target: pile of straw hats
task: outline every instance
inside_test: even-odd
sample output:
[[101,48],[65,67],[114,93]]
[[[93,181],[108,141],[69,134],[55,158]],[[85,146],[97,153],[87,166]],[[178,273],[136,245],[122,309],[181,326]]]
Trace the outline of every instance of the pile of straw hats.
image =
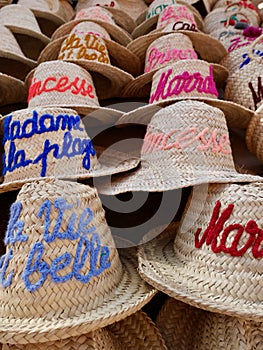
[[2,205],[0,221],[0,350],[30,349],[157,350],[261,350],[263,346],[263,296],[262,287],[263,259],[262,247],[263,235],[263,76],[263,18],[257,1],[205,0],[37,0],[0,1],[0,115],[1,161],[0,196]]

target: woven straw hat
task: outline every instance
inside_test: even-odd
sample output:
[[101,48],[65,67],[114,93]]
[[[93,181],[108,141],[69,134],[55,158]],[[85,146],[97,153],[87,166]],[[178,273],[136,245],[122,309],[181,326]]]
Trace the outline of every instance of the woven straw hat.
[[2,106],[19,102],[25,101],[26,99],[26,89],[24,84],[25,83],[20,80],[5,74],[1,73],[0,74],[0,106]]
[[137,191],[160,192],[182,188],[204,183],[244,182],[260,180],[259,176],[244,175],[237,172],[234,165],[227,127],[223,111],[199,101],[188,100],[175,103],[157,112],[152,118],[148,126],[143,142],[140,167],[128,173],[112,177],[112,182],[108,183],[103,179],[103,183],[98,185],[100,193],[108,195],[122,193],[130,191]]
[[[126,12],[121,8],[120,3],[122,4],[122,5],[127,3],[127,1],[126,0],[122,1],[100,0],[79,0],[76,6],[76,10],[77,12],[84,8],[84,9],[87,8],[96,6],[100,6],[106,9],[112,13],[114,20],[116,24],[124,29],[129,33],[131,33],[134,29],[136,27],[136,23],[134,18],[132,18],[131,13]],[[132,8],[134,12],[134,0],[132,2]],[[137,2],[136,5],[138,5]]]
[[253,117],[250,122],[246,131],[246,144],[250,152],[256,155],[257,158],[263,162],[263,105],[261,105],[256,111]]
[[0,3],[0,8],[4,6],[8,5],[12,3],[12,0],[1,0]]
[[[190,99],[201,100],[213,106],[221,109],[224,113],[226,117],[228,125],[231,127],[246,128],[253,115],[252,111],[236,103],[218,99],[218,94],[214,80],[218,77],[217,83],[222,84],[226,76],[217,74],[212,67],[219,67],[219,71],[222,71],[221,66],[213,65],[201,60],[182,60],[159,70],[153,75],[152,84],[147,85],[147,92],[150,97],[148,105],[141,107],[123,115],[118,123],[148,123],[151,118],[160,107],[158,106],[164,106],[180,100]],[[204,89],[196,88],[197,83],[188,88],[187,81],[192,80],[195,75],[197,81],[199,76],[203,83],[205,80],[210,82],[209,87]],[[172,84],[177,80],[178,86],[171,90]],[[129,93],[132,95],[132,89]]]
[[[121,252],[116,249],[112,235],[105,219],[105,215],[96,189],[73,182],[54,180],[43,180],[24,185],[11,208],[9,222],[5,239],[6,252],[4,256],[5,272],[0,293],[2,302],[0,308],[0,339],[2,343],[16,344],[37,343],[59,340],[88,333],[123,319],[141,309],[157,292],[142,280],[137,271],[137,261],[135,252],[128,249]],[[14,238],[12,229],[16,219],[22,236]],[[6,276],[10,276],[7,282]]]
[[191,306],[176,300],[172,298],[168,298],[158,315],[157,320],[158,327],[165,340],[168,350],[178,349],[179,350],[192,350],[193,348],[197,350],[224,350],[228,349],[235,350],[259,349],[262,347],[263,331],[263,322],[255,322],[238,318],[215,313],[208,312]]
[[209,311],[221,313],[259,322],[263,322],[263,305],[262,276],[263,266],[261,245],[263,220],[261,215],[263,200],[262,194],[263,182],[245,184],[210,184],[195,187],[186,207],[181,224],[177,232],[172,226],[165,234],[140,247],[138,253],[140,274],[146,281],[171,297]]
[[106,151],[98,158],[96,152],[81,120],[79,115],[73,110],[51,107],[36,107],[22,110],[18,110],[1,118],[1,126],[3,129],[3,145],[4,151],[3,158],[3,181],[0,187],[0,193],[17,189],[27,182],[42,178],[51,177],[76,180],[109,175],[115,173],[129,170],[137,166],[140,161],[136,158],[131,158],[126,155],[116,151]]
[[95,7],[84,8],[77,12],[75,17],[73,21],[68,22],[57,29],[52,36],[52,40],[57,39],[69,34],[75,26],[79,23],[83,21],[92,21],[98,24],[104,28],[113,39],[113,40],[122,45],[126,46],[132,39],[130,34],[116,24],[112,15],[109,11],[103,8],[98,6],[93,6]]
[[263,55],[262,50],[258,55],[256,52],[252,53],[253,49],[256,48],[256,44],[263,40],[263,34],[250,45],[247,56],[250,60],[240,69],[235,71],[228,78],[226,83],[225,92],[224,96],[226,100],[229,100],[239,104],[247,108],[255,111],[263,102],[262,97],[262,77]]
[[[203,21],[201,16],[199,12],[192,6],[187,2],[179,0],[178,1],[174,0],[154,0],[149,7],[145,15],[146,20],[137,26],[132,33],[132,38],[136,38],[147,34],[155,29],[157,25],[159,16],[167,7],[172,6],[174,12],[179,16],[180,14],[180,9],[184,9],[182,10],[188,9],[189,13],[193,14],[195,22],[200,30],[204,29],[203,28]],[[178,11],[175,11],[176,7],[178,7]]]
[[0,24],[1,24],[7,27],[14,33],[19,44],[26,56],[36,60],[38,55],[45,46],[50,40],[49,38],[42,33],[33,12],[29,9],[23,6],[15,4],[4,6],[0,11]]
[[81,350],[85,349],[92,350],[126,350],[143,349],[147,350],[152,349],[167,350],[163,340],[157,328],[148,316],[141,310],[122,320],[114,323],[106,327],[87,334],[56,341],[54,342],[32,344],[3,344],[2,350],[24,350],[30,348],[30,350],[43,350],[49,348],[53,350],[59,349],[68,350]]
[[49,37],[50,37],[55,30],[60,26],[65,23],[66,20],[70,20],[74,15],[74,11],[72,7],[68,1],[50,0],[37,0],[39,1],[31,0],[19,0],[18,3],[20,5],[29,8],[34,14],[37,20],[42,32]]
[[87,116],[97,125],[98,121],[102,124],[113,124],[120,118],[123,113],[114,109],[100,106],[92,78],[88,71],[73,63],[59,60],[40,63],[28,76],[26,80],[28,88],[28,108],[40,107],[54,107],[71,108],[75,110],[81,115]]
[[8,75],[12,76],[20,80],[24,80],[29,71],[36,66],[36,62],[26,57],[23,53],[14,36],[10,30],[4,26],[0,24],[0,34],[1,38],[0,45],[0,56],[1,72]]

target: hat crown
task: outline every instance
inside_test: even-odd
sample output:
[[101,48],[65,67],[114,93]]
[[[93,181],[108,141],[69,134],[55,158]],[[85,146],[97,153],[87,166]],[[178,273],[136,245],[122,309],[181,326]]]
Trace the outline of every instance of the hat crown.
[[159,16],[158,19],[156,29],[164,28],[164,26],[166,31],[175,30],[186,30],[197,31],[198,27],[193,14],[185,5],[177,4],[173,4],[175,5],[170,5],[165,8]]
[[149,72],[156,69],[159,69],[172,63],[178,60],[189,59],[197,59],[198,57],[193,47],[192,42],[186,35],[179,33],[173,33],[165,36],[165,40],[163,40],[163,37],[156,39],[148,48],[146,53],[145,66],[145,73]]
[[105,23],[115,24],[115,22],[111,13],[105,9],[99,6],[93,6],[95,7],[84,8],[77,12],[75,19],[94,19],[99,20],[107,22]]
[[0,51],[9,52],[20,56],[25,57],[20,47],[11,31],[6,27],[5,26],[0,24],[0,33],[1,37],[0,44]]
[[148,19],[155,16],[160,14],[167,6],[174,4],[176,4],[176,0],[154,0],[149,6],[147,11],[146,18],[147,19]]
[[50,11],[52,8],[52,6],[50,7],[54,1],[39,0],[19,0],[19,5],[24,6],[32,10],[32,9],[35,10],[35,9],[39,10]]
[[1,286],[0,293],[1,297],[0,316],[4,318],[29,318],[41,322],[49,321],[55,318],[61,320],[78,318],[82,314],[96,310],[103,304],[103,295],[117,287],[122,276],[122,266],[109,228],[106,222],[104,212],[96,190],[87,186],[76,183],[56,180],[42,181],[24,185],[19,194],[15,203],[11,206],[10,217],[5,237],[5,242],[7,249],[2,262]]
[[117,9],[120,9],[120,6],[116,0],[79,0],[77,6],[77,11],[78,11],[82,8],[84,8],[96,6],[104,6]]
[[69,62],[61,61],[51,61],[47,62],[44,62],[38,65],[34,71],[29,88],[28,95],[28,107],[30,108],[40,106],[61,106],[65,107],[82,106],[99,106],[98,100],[92,78],[88,71],[85,70],[79,66]]

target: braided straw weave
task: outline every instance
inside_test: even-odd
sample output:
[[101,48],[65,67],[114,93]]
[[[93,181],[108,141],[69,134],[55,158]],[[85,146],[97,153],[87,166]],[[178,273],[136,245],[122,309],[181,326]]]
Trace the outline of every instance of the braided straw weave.
[[262,77],[263,55],[257,55],[255,51],[253,54],[253,49],[256,48],[256,45],[263,40],[263,35],[260,35],[250,46],[248,52],[249,63],[233,73],[228,79],[226,84],[224,98],[228,100],[235,102],[243,106],[252,110],[256,110],[263,102],[262,97]]
[[[19,215],[19,223],[23,240],[7,242],[7,256],[12,249],[12,258],[7,261],[6,276],[12,275],[8,285],[2,286],[0,290],[0,295],[2,302],[0,308],[0,342],[14,344],[38,343],[59,340],[88,333],[123,319],[137,311],[155,295],[155,290],[142,281],[137,272],[137,262],[134,252],[126,249],[121,254],[121,260],[116,248],[102,208],[96,189],[76,183],[57,180],[41,181],[26,184],[21,190],[16,201],[17,208],[13,208],[13,215]],[[33,270],[28,270],[27,260],[32,256],[32,248],[38,246],[42,246],[40,261],[36,261]],[[46,207],[49,202],[52,208],[46,212],[41,210]],[[9,225],[10,230],[14,219],[11,214]],[[79,247],[85,248],[78,257]],[[47,242],[47,230],[50,238]],[[86,244],[82,247],[84,240]]]
[[262,346],[263,336],[263,322],[255,322],[224,315],[209,312],[195,308],[171,298],[169,298],[158,315],[157,325],[165,340],[168,350],[178,349],[179,350],[190,350],[194,349],[199,350],[223,350],[227,349],[236,350],[244,350],[251,349],[260,350]]
[[255,154],[260,161],[263,162],[263,110],[262,105],[255,113],[246,131],[246,144],[249,150],[254,154]]
[[[164,191],[181,188],[203,183],[216,182],[240,182],[260,180],[262,178],[237,173],[234,166],[226,122],[223,112],[202,102],[189,100],[175,103],[157,112],[152,118],[148,126],[147,132],[145,136],[141,152],[141,166],[132,172],[118,176],[112,178],[112,183],[99,187],[99,191],[103,194],[116,194],[131,191],[145,191],[154,192]],[[205,128],[205,139],[210,140],[211,144],[207,144],[200,135]],[[215,144],[220,141],[221,139],[221,145],[218,149]]]
[[[168,295],[179,300],[206,310],[249,319],[259,322],[263,322],[263,308],[262,273],[263,269],[262,252],[260,244],[263,224],[262,213],[263,196],[262,196],[263,182],[245,184],[212,184],[195,187],[184,213],[180,227],[174,239],[175,231],[171,228],[163,237],[159,237],[139,248],[139,272],[146,281]],[[200,241],[208,231],[204,231],[209,227],[209,237]]]

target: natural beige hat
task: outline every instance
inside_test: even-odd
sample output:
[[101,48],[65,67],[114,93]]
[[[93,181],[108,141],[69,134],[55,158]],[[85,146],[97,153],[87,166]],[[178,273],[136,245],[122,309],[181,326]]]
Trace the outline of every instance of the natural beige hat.
[[253,117],[250,122],[246,131],[246,144],[250,152],[256,155],[259,160],[263,163],[263,105],[261,105],[256,111]]
[[262,229],[263,225],[262,212],[263,199],[262,195],[263,182],[245,184],[212,184],[193,187],[192,194],[185,209],[180,227],[176,233],[173,227],[160,236],[150,242],[139,247],[139,272],[146,281],[171,297],[206,310],[261,322],[263,321],[263,301],[262,278],[263,267],[262,252]]
[[134,191],[159,192],[182,188],[204,183],[214,183],[259,181],[261,177],[242,174],[237,172],[234,165],[228,131],[224,115],[221,110],[199,101],[189,100],[178,102],[160,110],[153,116],[148,126],[143,142],[140,166],[134,170],[120,176],[113,176],[110,183],[103,179],[98,186],[100,193],[109,195]]
[[0,58],[1,72],[5,74],[9,75],[20,80],[24,80],[29,71],[36,66],[36,62],[26,57],[23,53],[14,36],[10,30],[6,27],[0,24],[0,38],[1,36],[0,45]]
[[[4,6],[0,11],[0,24],[1,24],[9,28],[16,35],[16,39],[18,40],[21,47],[26,56],[36,60],[37,59],[35,51],[40,52],[50,40],[49,38],[42,33],[33,12],[29,9],[23,6],[15,4]],[[30,54],[29,46],[33,52]],[[23,41],[23,36],[27,37]],[[22,37],[20,41],[18,37]]]
[[12,0],[1,0],[0,3],[0,8],[4,6],[8,5],[12,3]]
[[[163,15],[163,11],[167,10],[168,7],[172,6],[172,10],[168,10],[168,12],[173,12],[172,18],[175,18],[175,15],[178,19],[180,17],[185,19],[185,12],[187,11],[191,15],[193,15],[195,22],[201,31],[203,27],[203,21],[201,16],[199,12],[192,6],[187,2],[179,0],[178,1],[172,0],[155,0],[149,7],[148,12],[144,15],[146,15],[146,20],[138,25],[132,33],[132,37],[135,38],[145,35],[156,29],[160,29],[160,26],[157,28],[158,21],[160,23],[159,17]],[[166,18],[169,16],[165,16]],[[171,14],[168,15],[171,16]]]
[[[10,210],[10,218],[5,237],[6,251],[3,260],[4,271],[1,275],[0,338],[1,343],[17,344],[38,343],[59,340],[88,333],[123,319],[141,309],[157,292],[142,280],[137,271],[137,259],[134,251],[125,249],[121,252],[116,249],[112,235],[105,219],[105,214],[96,189],[73,182],[54,180],[38,181],[23,186]],[[13,231],[17,223],[19,227],[16,237]]]
[[0,74],[0,106],[4,106],[10,104],[16,103],[18,102],[22,102],[26,100],[26,89],[24,84],[25,83],[20,80],[5,74],[1,73]]
[[113,124],[120,118],[123,113],[114,109],[100,106],[92,78],[88,71],[76,64],[59,60],[40,63],[28,76],[26,80],[28,88],[28,108],[41,107],[54,107],[71,108],[77,111],[79,114],[84,115],[92,119],[96,126],[98,121],[102,124]]
[[199,350],[224,350],[228,349],[235,350],[246,350],[251,349],[258,350],[262,347],[263,335],[263,322],[255,322],[225,315],[210,312],[199,309],[178,301],[172,298],[168,298],[158,315],[157,320],[158,327],[165,340],[168,350],[190,350],[194,349]]
[[104,28],[113,39],[113,40],[122,45],[126,46],[132,39],[130,34],[116,24],[112,15],[109,11],[99,6],[93,6],[95,7],[84,8],[76,13],[75,19],[61,26],[54,32],[52,36],[52,40],[57,39],[69,34],[75,26],[79,23],[83,21],[92,21],[98,24]]
[[[134,0],[130,1],[132,6],[130,7],[127,0],[116,1],[106,0],[79,0],[76,6],[76,10],[77,12],[83,9],[96,6],[101,6],[111,12],[114,18],[115,23],[119,26],[126,30],[130,34],[134,29],[136,25],[135,20],[136,19],[132,18],[131,13],[133,11],[135,10],[135,6],[139,4],[135,5]],[[123,10],[123,6],[127,7],[128,6],[130,12],[130,13],[125,10]],[[130,9],[132,8],[131,12]]]
[[[159,106],[164,106],[180,100],[189,99],[201,100],[213,106],[221,109],[224,113],[226,117],[228,125],[231,127],[246,128],[253,115],[252,111],[236,103],[219,99],[215,79],[220,86],[226,78],[227,69],[222,75],[216,74],[220,71],[222,72],[221,66],[217,65],[212,65],[205,61],[199,60],[185,60],[183,61],[178,61],[173,64],[159,70],[153,75],[152,84],[147,85],[147,92],[150,97],[149,101],[149,105],[144,106],[127,113],[120,119],[119,123],[148,123],[152,116],[159,108]],[[214,71],[212,67],[218,67],[219,71]],[[129,93],[133,94],[132,88]],[[125,90],[128,91],[128,84]]]
[[97,154],[87,133],[79,115],[73,110],[56,107],[36,107],[22,110],[18,110],[1,118],[1,123],[4,153],[2,157],[2,169],[3,181],[0,185],[0,193],[14,190],[21,187],[24,183],[38,179],[49,177],[53,177],[76,180],[109,175],[118,172],[126,171],[137,166],[139,160],[113,150],[105,151],[98,159]]

